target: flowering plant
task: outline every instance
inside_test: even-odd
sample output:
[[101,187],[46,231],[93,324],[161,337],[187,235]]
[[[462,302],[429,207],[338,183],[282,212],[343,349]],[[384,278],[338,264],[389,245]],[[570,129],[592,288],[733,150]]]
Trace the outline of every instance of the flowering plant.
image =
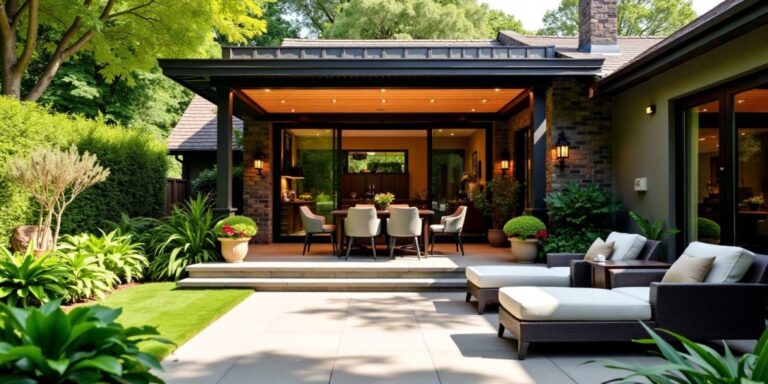
[[217,223],[214,229],[216,236],[220,238],[231,238],[238,239],[249,238],[257,234],[257,226],[253,220],[244,216],[231,216],[226,218],[225,218]]
[[765,199],[763,195],[761,194],[762,195],[753,196],[743,201],[746,203],[749,204],[764,205],[765,203]]
[[374,197],[374,201],[378,204],[389,204],[393,202],[395,198],[395,195],[389,192],[385,192],[387,193],[380,193],[375,195]]
[[547,240],[548,236],[548,233],[546,229],[541,229],[536,233],[535,237],[540,240],[544,241]]

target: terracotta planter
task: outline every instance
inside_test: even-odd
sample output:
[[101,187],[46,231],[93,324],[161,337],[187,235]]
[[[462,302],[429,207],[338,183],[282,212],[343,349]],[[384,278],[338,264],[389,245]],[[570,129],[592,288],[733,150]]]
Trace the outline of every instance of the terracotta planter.
[[493,247],[505,247],[507,242],[507,237],[503,230],[497,229],[488,229],[488,238],[489,244]]
[[242,262],[247,255],[249,247],[249,242],[251,238],[218,238],[221,244],[221,248],[222,254],[226,262],[233,263],[237,263]]
[[523,239],[512,237],[507,239],[511,242],[511,250],[514,261],[522,263],[532,263],[536,260],[538,253],[538,239]]

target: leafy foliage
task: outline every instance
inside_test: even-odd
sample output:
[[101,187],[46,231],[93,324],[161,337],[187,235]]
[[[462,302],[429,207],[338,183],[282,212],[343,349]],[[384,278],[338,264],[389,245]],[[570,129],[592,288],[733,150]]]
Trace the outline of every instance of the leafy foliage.
[[721,237],[721,228],[719,224],[712,220],[707,218],[700,217],[697,221],[698,235],[699,239],[712,240],[719,240]]
[[129,283],[141,279],[144,274],[144,270],[148,265],[148,261],[142,252],[141,244],[132,242],[130,235],[120,235],[116,229],[108,233],[101,232],[101,236],[87,233],[66,236],[60,248],[64,253],[85,255],[95,257],[100,265],[115,276],[120,282]]
[[637,223],[643,236],[650,240],[662,241],[669,237],[674,235],[680,232],[680,230],[676,228],[667,228],[663,222],[659,220],[653,221],[653,222],[634,211],[630,211],[629,214],[630,218]]
[[249,236],[254,236],[257,232],[257,225],[254,220],[249,217],[240,215],[236,215],[232,216],[229,216],[217,222],[214,228],[214,231],[219,237],[222,233],[222,229],[228,225],[233,228],[241,227],[247,227],[250,234]]
[[722,355],[709,346],[696,343],[680,335],[664,330],[659,331],[677,340],[684,348],[685,352],[678,351],[666,340],[647,326],[641,323],[650,335],[650,339],[638,340],[643,344],[655,344],[666,362],[658,365],[646,365],[630,364],[613,361],[608,362],[606,367],[629,372],[624,378],[608,381],[637,382],[637,379],[643,378],[655,384],[686,384],[729,383],[738,384],[761,383],[768,382],[768,331],[764,332],[752,353],[748,353],[737,359],[723,341],[724,354]]
[[[217,172],[215,164],[213,167],[201,171],[196,178],[192,180],[191,184],[193,193],[196,194],[208,195],[211,199],[215,199]],[[243,165],[241,164],[233,167],[232,175],[233,179],[242,182],[243,176]]]
[[64,286],[68,279],[67,272],[59,265],[55,259],[48,255],[36,257],[31,246],[26,252],[14,254],[4,247],[0,247],[0,299],[7,304],[14,306],[28,306],[47,302],[52,299],[63,298],[66,294]]
[[[692,7],[691,2],[686,0],[620,0],[617,6],[618,26],[618,34],[624,36],[667,36],[696,18],[696,14]],[[578,36],[579,0],[561,0],[557,9],[546,11],[543,20],[544,27],[537,32],[543,35]]]
[[198,194],[195,198],[187,202],[181,207],[174,207],[170,216],[165,219],[156,227],[151,246],[154,257],[150,265],[151,277],[156,280],[178,280],[184,275],[186,266],[191,264],[218,260],[219,256],[216,248],[215,235],[213,228],[213,215],[208,202],[205,196]]
[[138,344],[150,340],[165,342],[153,326],[125,328],[115,321],[122,310],[98,306],[80,306],[66,314],[59,306],[59,301],[53,301],[39,308],[22,309],[0,304],[0,372],[4,382],[25,383],[162,383],[162,380],[150,373],[150,369],[163,370],[156,358],[139,350]]
[[106,225],[109,230],[116,231],[119,236],[130,236],[131,240],[141,245],[144,250],[151,239],[151,232],[157,223],[156,219],[145,217],[132,217],[127,214],[128,213],[122,212],[118,221],[105,221]]
[[105,297],[119,281],[118,277],[113,273],[104,268],[97,257],[86,253],[78,252],[63,252],[59,251],[57,254],[57,260],[64,269],[68,271],[66,286],[67,293],[65,297],[68,302],[75,302],[87,299],[97,298],[101,299]]
[[488,6],[471,0],[348,0],[332,17],[330,13],[324,14],[326,22],[322,29],[322,36],[326,38],[371,39],[474,39],[495,37],[498,31],[491,28],[495,27],[516,28],[521,26],[513,17],[496,11],[492,14]]
[[[132,216],[159,216],[164,212],[166,157],[165,144],[154,136],[107,125],[102,122],[50,112],[47,108],[34,103],[22,102],[6,97],[0,97],[0,163],[8,163],[12,157],[24,157],[41,147],[69,148],[73,143],[82,151],[87,151],[97,156],[101,165],[110,169],[111,175],[107,180],[85,191],[68,209],[62,223],[62,232],[75,233],[88,229],[105,228],[105,222],[118,220],[122,211]],[[0,172],[0,238],[7,240],[15,226],[33,222],[35,213],[30,200],[30,195],[9,179],[7,172]]]
[[585,252],[596,237],[603,236],[609,232],[612,215],[621,209],[621,205],[613,200],[612,195],[604,192],[596,186],[591,184],[583,187],[575,183],[569,183],[560,191],[550,193],[545,199],[549,214],[553,221],[553,233],[544,244],[545,252]]
[[493,228],[499,228],[510,219],[514,216],[519,204],[519,185],[511,176],[502,176],[498,177],[494,177],[488,184],[487,188],[483,191],[476,191],[473,195],[473,201],[476,207],[482,211],[486,216],[491,218],[493,223]]
[[262,5],[263,11],[262,17],[266,22],[266,32],[260,35],[249,39],[246,45],[267,46],[280,46],[285,38],[299,38],[301,29],[299,24],[285,18],[285,16],[290,14],[288,1],[282,1],[272,1]]
[[536,217],[528,215],[523,215],[511,219],[504,225],[503,230],[507,236],[518,237],[524,239],[532,238],[540,236],[542,232],[540,231],[546,231],[546,225]]

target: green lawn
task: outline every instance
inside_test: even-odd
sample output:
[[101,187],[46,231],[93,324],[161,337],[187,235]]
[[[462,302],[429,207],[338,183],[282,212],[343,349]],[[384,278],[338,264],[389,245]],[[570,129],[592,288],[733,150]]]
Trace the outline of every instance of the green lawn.
[[[161,335],[180,346],[204,328],[250,295],[252,290],[221,289],[217,290],[189,289],[176,289],[175,283],[148,283],[117,291],[99,303],[113,308],[122,307],[123,311],[117,321],[125,326],[140,326],[147,325],[156,326]],[[142,349],[162,359],[173,351],[176,346],[152,342],[142,343]]]

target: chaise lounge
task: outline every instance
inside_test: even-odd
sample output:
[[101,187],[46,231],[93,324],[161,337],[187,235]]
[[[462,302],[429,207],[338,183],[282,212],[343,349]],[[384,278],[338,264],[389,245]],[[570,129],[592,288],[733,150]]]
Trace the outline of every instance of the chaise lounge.
[[675,283],[659,282],[668,271],[664,270],[637,270],[611,271],[613,289],[546,287],[504,287],[499,292],[499,337],[503,337],[505,330],[509,330],[518,343],[518,359],[524,359],[529,343],[548,342],[572,342],[627,341],[648,336],[640,324],[666,329],[696,340],[729,339],[757,339],[765,328],[766,300],[768,290],[768,256],[755,254],[738,247],[720,246],[694,242],[683,252],[690,257],[707,257],[715,259],[702,283]]
[[[472,266],[466,268],[467,286],[466,302],[470,302],[473,296],[478,301],[477,313],[482,314],[488,304],[499,304],[498,294],[500,287],[517,286],[564,287],[591,287],[591,266],[586,262],[584,253],[549,253],[547,257],[547,266],[494,265],[482,266]],[[612,232],[605,241],[616,243],[611,259],[630,260],[628,259],[649,260],[657,260],[660,249],[658,241],[648,240],[641,235]]]

